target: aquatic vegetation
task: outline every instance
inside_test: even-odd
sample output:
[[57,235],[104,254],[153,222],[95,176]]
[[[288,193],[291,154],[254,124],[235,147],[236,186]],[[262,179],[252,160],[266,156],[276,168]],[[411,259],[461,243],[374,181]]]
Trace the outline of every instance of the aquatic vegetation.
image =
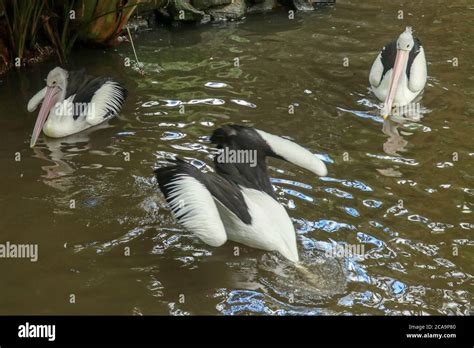
[[252,0],[248,1],[240,0],[83,0],[0,0],[0,75],[13,67],[19,68],[23,66],[41,61],[55,53],[62,64],[67,63],[68,56],[77,42],[105,46],[115,45],[120,34],[139,5],[141,13],[146,13],[145,20],[137,20],[133,26],[140,27],[144,21],[148,25],[148,19],[156,20],[165,23],[188,22],[232,21],[241,19],[248,13],[259,13],[273,10],[282,4],[292,9],[305,10],[317,8],[321,4],[332,4],[332,1],[308,0]]
[[[14,63],[21,64],[27,52],[27,49],[33,47],[36,43],[36,39],[45,2],[40,0],[23,1],[15,0],[0,0],[0,12],[5,21],[0,22],[0,48],[2,48],[2,55],[5,65],[8,66]],[[8,55],[7,47],[9,48],[10,56]]]
[[108,1],[92,0],[33,0],[29,1],[13,0],[0,0],[0,56],[3,60],[4,66],[0,73],[14,66],[20,67],[39,60],[43,57],[55,52],[61,63],[65,63],[70,52],[77,41],[96,44],[107,45],[113,44],[141,0],[112,0]]

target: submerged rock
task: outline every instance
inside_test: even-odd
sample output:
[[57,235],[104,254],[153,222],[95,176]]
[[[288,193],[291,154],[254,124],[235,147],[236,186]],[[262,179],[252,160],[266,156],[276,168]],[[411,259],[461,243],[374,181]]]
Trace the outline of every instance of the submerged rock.
[[192,0],[192,2],[193,6],[197,9],[202,10],[212,7],[220,6],[224,5],[228,5],[232,3],[232,0]]
[[241,18],[245,16],[247,6],[246,5],[245,0],[232,0],[232,3],[228,5],[216,7],[209,9],[208,12],[214,21],[236,20]]

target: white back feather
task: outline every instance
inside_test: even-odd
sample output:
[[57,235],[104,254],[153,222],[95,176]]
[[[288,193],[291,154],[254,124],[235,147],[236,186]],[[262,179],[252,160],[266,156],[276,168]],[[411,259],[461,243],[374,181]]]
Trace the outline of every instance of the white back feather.
[[258,190],[241,187],[240,188],[252,219],[251,224],[245,224],[233,213],[217,200],[217,205],[222,217],[228,235],[228,239],[254,248],[271,251],[278,251],[285,257],[294,262],[299,262],[296,240],[296,235],[293,224],[285,209],[281,204],[266,193]]

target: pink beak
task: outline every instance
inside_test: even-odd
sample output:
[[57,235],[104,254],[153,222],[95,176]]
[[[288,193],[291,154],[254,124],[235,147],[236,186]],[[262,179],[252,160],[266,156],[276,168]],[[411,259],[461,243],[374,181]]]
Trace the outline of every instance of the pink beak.
[[393,101],[395,97],[399,82],[400,77],[402,73],[406,66],[408,59],[409,55],[409,51],[403,50],[398,49],[391,77],[390,85],[388,94],[381,112],[384,119],[386,119],[390,114],[392,109]]
[[53,106],[56,104],[58,91],[58,87],[48,87],[40,110],[35,124],[30,143],[30,148],[34,147],[40,134],[44,124]]

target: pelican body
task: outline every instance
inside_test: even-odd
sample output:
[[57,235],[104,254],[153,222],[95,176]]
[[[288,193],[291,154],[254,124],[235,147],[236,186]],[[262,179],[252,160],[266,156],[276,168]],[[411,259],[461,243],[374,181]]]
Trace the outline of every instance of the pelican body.
[[35,94],[28,103],[27,109],[31,113],[42,103],[34,128],[30,144],[31,148],[35,145],[41,131],[49,137],[58,138],[77,133],[106,121],[116,115],[120,110],[127,96],[127,91],[119,83],[108,77],[95,77],[87,75],[84,70],[70,71],[57,67],[48,73],[45,87]]
[[372,66],[369,77],[369,81],[373,92],[380,101],[384,102],[381,112],[385,120],[392,111],[393,106],[399,107],[409,105],[423,90],[427,80],[427,68],[424,50],[419,39],[413,36],[411,27],[407,27],[397,40],[391,42],[384,46],[376,58]]
[[203,173],[192,165],[179,159],[175,160],[173,165],[159,168],[155,170],[157,181],[174,215],[181,224],[207,244],[216,247],[220,246],[229,240],[255,248],[271,251],[278,251],[285,257],[295,263],[299,260],[296,241],[296,234],[291,220],[283,206],[278,202],[267,173],[266,158],[272,157],[291,162],[321,176],[327,175],[326,165],[309,151],[291,141],[260,130],[238,125],[226,125],[215,130],[210,138],[212,143],[216,144],[219,151],[233,152],[254,151],[257,160],[253,163],[236,163],[237,161],[223,161],[219,155],[214,157],[215,173]]

